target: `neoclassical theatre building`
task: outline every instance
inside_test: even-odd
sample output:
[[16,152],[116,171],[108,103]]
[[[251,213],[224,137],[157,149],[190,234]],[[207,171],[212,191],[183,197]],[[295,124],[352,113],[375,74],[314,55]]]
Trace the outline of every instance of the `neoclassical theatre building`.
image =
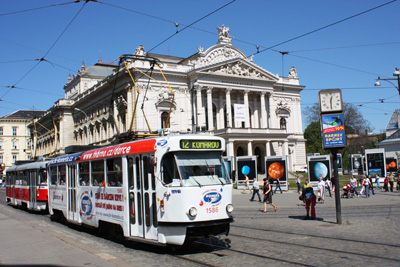
[[306,165],[305,140],[303,135],[300,96],[300,92],[304,87],[299,84],[297,72],[293,66],[290,70],[288,77],[281,77],[266,70],[254,63],[252,57],[248,57],[236,47],[232,46],[232,38],[229,34],[229,28],[223,26],[218,28],[219,36],[217,44],[206,49],[198,48],[196,53],[186,58],[147,53],[144,47],[140,45],[132,55],[122,55],[119,63],[105,63],[100,60],[95,65],[87,67],[83,64],[77,75],[69,76],[65,87],[65,98],[59,100],[42,116],[30,125],[36,157],[47,157],[66,153],[65,147],[88,145],[101,146],[153,135],[201,133],[223,137],[226,141],[226,156],[234,159],[239,156],[257,156],[258,173],[265,173],[264,160],[265,156],[287,156],[289,170]]

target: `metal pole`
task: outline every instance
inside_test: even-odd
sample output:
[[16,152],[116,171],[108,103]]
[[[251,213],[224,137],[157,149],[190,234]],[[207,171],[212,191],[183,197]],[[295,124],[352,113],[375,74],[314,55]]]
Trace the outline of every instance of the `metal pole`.
[[339,184],[339,175],[338,170],[337,157],[338,149],[332,149],[331,151],[333,158],[334,178],[335,192],[335,196],[336,214],[337,222],[338,224],[342,224],[341,209],[340,189]]

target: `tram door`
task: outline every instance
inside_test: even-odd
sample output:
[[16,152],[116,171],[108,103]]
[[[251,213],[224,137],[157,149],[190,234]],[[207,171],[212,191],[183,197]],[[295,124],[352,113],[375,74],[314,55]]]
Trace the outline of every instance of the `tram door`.
[[143,154],[132,157],[128,157],[128,164],[129,196],[130,202],[129,200],[130,224],[131,236],[144,237],[142,238],[157,240],[157,220],[156,195],[155,184],[153,155],[149,154]]
[[72,165],[67,165],[68,169],[68,203],[68,219],[74,221],[78,219],[76,205],[76,165],[70,164]]
[[29,202],[31,202],[27,205],[30,207],[35,207],[36,205],[36,193],[37,195],[36,188],[36,178],[37,174],[35,170],[28,170],[29,180]]

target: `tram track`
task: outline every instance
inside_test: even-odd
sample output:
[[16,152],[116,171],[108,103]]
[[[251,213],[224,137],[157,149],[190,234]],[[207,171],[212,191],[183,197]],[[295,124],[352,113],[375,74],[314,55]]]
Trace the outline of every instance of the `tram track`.
[[[298,246],[302,247],[303,248],[307,248],[319,250],[323,252],[327,249],[328,249],[332,252],[345,254],[352,255],[356,255],[373,259],[378,259],[394,261],[395,262],[400,263],[400,260],[392,258],[379,256],[380,255],[367,254],[358,252],[342,250],[339,249],[329,248],[318,246],[302,244],[296,244],[292,242],[294,241],[289,242],[276,240],[272,239],[253,237],[251,237],[251,239],[260,241],[265,242],[277,243],[281,245],[285,245],[293,247]],[[247,236],[235,234],[231,234],[231,236],[248,239],[249,237]],[[356,241],[348,240],[346,241],[353,242],[362,242],[360,241]],[[324,239],[328,239],[330,238],[324,237],[318,237]],[[387,244],[383,244],[384,247]],[[317,243],[319,242],[314,242]],[[400,246],[395,246],[398,247]]]
[[[385,246],[389,247],[400,248],[400,245],[395,244],[381,243],[363,240],[345,239],[347,238],[337,237],[333,237],[321,236],[307,233],[307,234],[292,232],[283,231],[274,229],[275,230],[267,229],[262,229],[253,227],[238,225],[233,225],[230,227],[234,227],[244,229],[260,231],[277,233],[290,235],[291,236],[295,235],[299,236],[315,238],[328,239],[340,241],[346,241],[350,242],[367,244],[374,245]],[[233,234],[231,232],[230,236],[237,236],[242,237],[241,235]]]

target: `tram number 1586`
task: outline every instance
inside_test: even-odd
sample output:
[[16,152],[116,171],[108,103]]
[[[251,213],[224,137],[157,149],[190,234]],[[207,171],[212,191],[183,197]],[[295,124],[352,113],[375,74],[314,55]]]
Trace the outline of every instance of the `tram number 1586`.
[[206,209],[207,213],[217,213],[218,211],[218,207],[211,207]]

